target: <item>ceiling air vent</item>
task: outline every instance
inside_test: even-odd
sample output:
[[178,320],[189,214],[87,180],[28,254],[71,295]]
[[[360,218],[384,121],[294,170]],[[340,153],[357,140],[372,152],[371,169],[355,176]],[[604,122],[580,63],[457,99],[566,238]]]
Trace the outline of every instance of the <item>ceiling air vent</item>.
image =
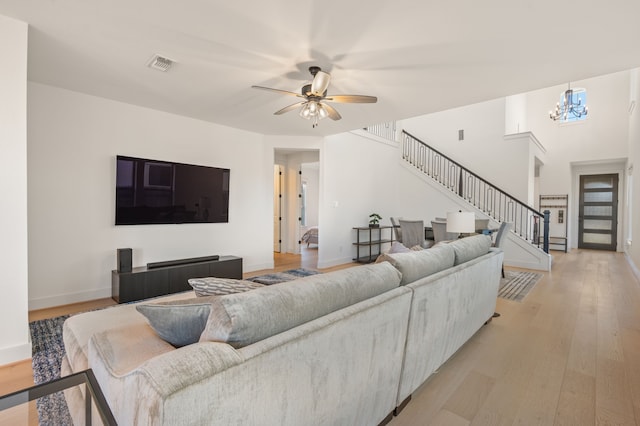
[[168,71],[171,67],[173,65],[174,61],[168,58],[160,56],[161,55],[155,54],[149,62],[148,65],[150,68],[158,70],[164,72]]

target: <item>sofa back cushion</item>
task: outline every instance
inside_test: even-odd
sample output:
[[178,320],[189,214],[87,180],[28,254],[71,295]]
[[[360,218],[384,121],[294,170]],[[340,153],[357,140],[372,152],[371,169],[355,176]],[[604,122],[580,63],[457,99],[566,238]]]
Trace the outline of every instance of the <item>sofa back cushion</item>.
[[402,275],[401,285],[405,285],[419,279],[454,266],[455,253],[453,248],[448,244],[444,244],[429,249],[404,253],[386,254],[381,260],[386,260],[398,269]]
[[488,253],[491,246],[491,237],[487,235],[476,235],[459,239],[448,244],[453,248],[455,255],[454,265],[458,265]]
[[310,276],[241,293],[210,298],[212,308],[205,328],[200,337],[200,341],[215,341],[226,342],[237,348],[243,347],[343,308],[383,293],[399,286],[401,276],[397,269],[386,263],[365,265],[317,275]]

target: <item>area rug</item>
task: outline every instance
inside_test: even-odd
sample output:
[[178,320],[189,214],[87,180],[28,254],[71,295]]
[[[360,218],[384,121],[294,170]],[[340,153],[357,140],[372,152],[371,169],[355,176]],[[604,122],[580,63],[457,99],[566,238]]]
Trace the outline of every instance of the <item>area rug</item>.
[[[62,328],[64,321],[71,315],[65,315],[54,318],[34,321],[29,324],[32,342],[32,365],[35,384],[45,383],[60,377],[61,362],[65,354],[62,336]],[[40,425],[72,425],[71,417],[62,392],[45,397],[39,398],[36,403]],[[287,281],[306,276],[318,274],[321,272],[303,268],[299,268],[277,273],[269,274],[248,278],[248,280],[268,285]]]
[[295,279],[302,277],[318,274],[321,272],[313,270],[302,268],[298,268],[277,273],[262,275],[250,278],[247,278],[247,280],[267,285],[270,285]]
[[542,277],[542,274],[533,272],[517,271],[505,271],[505,278],[501,279],[500,287],[498,295],[500,297],[509,300],[521,302]]
[[[53,318],[36,321],[29,323],[32,343],[32,365],[35,384],[45,383],[60,377],[60,368],[62,359],[65,353],[62,338],[62,325],[69,315],[65,315]],[[62,392],[53,394],[36,399],[36,405],[40,425],[72,425],[71,417]]]

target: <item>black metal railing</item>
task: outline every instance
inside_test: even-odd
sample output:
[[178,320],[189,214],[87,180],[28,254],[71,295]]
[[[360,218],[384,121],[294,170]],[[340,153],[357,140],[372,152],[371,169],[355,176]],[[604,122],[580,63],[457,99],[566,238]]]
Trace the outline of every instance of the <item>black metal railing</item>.
[[397,142],[397,132],[396,121],[387,122],[374,125],[370,125],[362,129],[368,132],[380,137],[392,141]]
[[402,130],[402,158],[452,192],[463,198],[469,203],[498,222],[511,222],[513,226],[512,231],[535,246],[544,248],[548,246],[548,233],[544,227],[545,215],[525,204],[477,175],[458,163],[407,132]]

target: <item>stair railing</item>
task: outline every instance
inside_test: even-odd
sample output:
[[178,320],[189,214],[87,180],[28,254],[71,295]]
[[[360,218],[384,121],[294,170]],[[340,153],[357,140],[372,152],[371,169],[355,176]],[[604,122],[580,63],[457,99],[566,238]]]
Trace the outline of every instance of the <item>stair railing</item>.
[[548,227],[544,226],[545,220],[548,221],[548,217],[515,198],[448,157],[407,132],[402,130],[402,158],[422,172],[429,176],[437,182],[498,222],[511,222],[513,226],[512,230],[524,239],[548,252]]
[[380,137],[386,139],[390,141],[397,142],[397,131],[396,122],[392,121],[368,126],[363,128],[363,130]]

